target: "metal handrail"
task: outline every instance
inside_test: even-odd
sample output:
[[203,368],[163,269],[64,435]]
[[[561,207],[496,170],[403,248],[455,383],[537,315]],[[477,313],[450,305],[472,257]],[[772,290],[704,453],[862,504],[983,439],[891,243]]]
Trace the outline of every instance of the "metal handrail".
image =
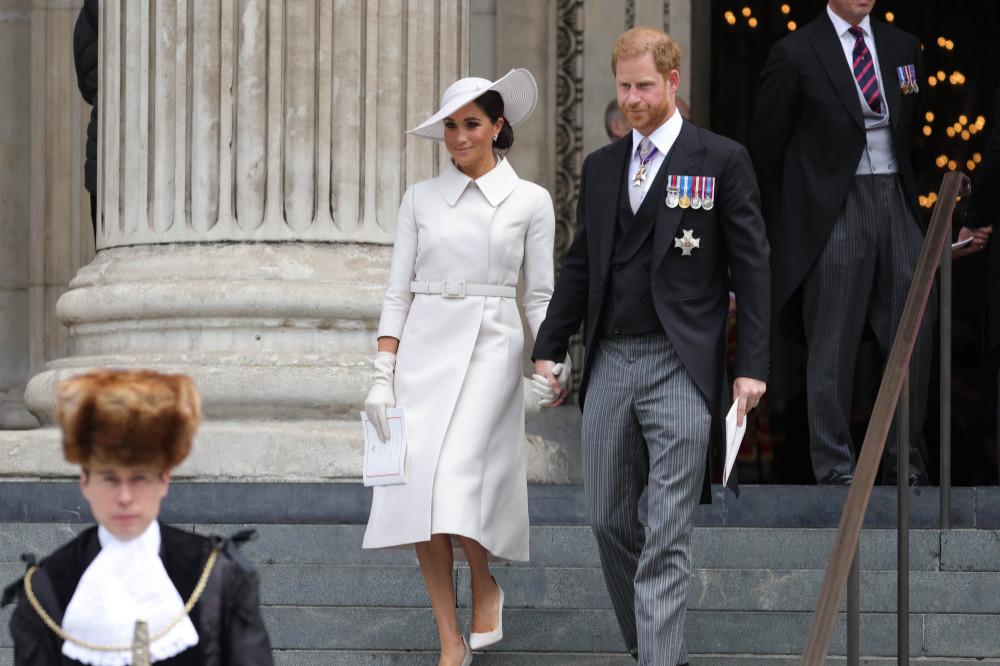
[[952,455],[951,438],[951,386],[952,358],[951,354],[952,338],[952,260],[950,243],[945,243],[940,254],[940,331],[939,342],[940,346],[939,427],[939,449],[940,453],[939,466],[939,526],[942,531],[950,528]]
[[[802,666],[824,666],[852,561],[857,551],[862,525],[894,412],[908,371],[910,358],[946,238],[950,238],[950,220],[958,196],[968,193],[969,179],[965,174],[955,171],[944,175],[938,198],[917,264],[913,279],[889,356],[851,485],[849,489],[801,661]],[[910,453],[907,444],[897,446],[897,463]]]
[[909,498],[910,416],[910,381],[911,383],[908,364],[903,379],[896,412],[897,420],[896,464],[897,468],[897,666],[908,666],[909,661]]

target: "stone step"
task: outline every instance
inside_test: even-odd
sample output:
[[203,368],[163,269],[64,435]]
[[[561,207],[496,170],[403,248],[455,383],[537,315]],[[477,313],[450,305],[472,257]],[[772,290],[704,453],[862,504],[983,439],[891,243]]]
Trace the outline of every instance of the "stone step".
[[[405,566],[416,564],[412,549],[390,549],[368,550],[361,548],[364,525],[179,524],[175,526],[200,533],[226,535],[251,527],[257,530],[257,538],[243,546],[243,550],[256,564],[323,564]],[[825,568],[835,536],[834,529],[716,527],[696,527],[692,543],[694,566],[698,568],[812,570]],[[954,530],[943,533],[930,529],[915,529],[910,532],[910,570],[1000,570],[1000,532],[985,530]],[[502,564],[511,567],[600,567],[595,541],[589,528],[582,526],[533,526],[530,533],[531,557],[530,562]],[[20,562],[21,553],[43,554],[50,552],[80,531],[84,526],[56,523],[0,523],[0,562]],[[861,570],[896,570],[896,531],[889,529],[866,529],[861,534]]]
[[[403,653],[436,651],[436,632],[431,609],[286,606],[266,606],[262,611],[276,652],[306,652]],[[801,654],[812,617],[811,612],[743,612],[690,610],[686,627],[687,646],[692,655],[767,656]],[[625,654],[612,611],[594,610],[556,610],[510,609],[504,616],[505,639],[490,649],[490,654],[542,653],[559,654]],[[996,633],[997,615],[967,614],[914,614],[910,616],[910,656],[987,659],[1000,655],[1000,637]],[[861,651],[868,657],[892,657],[896,651],[896,617],[894,613],[863,613],[861,619]],[[845,616],[841,614],[831,644],[831,655],[845,654]],[[459,611],[460,627],[468,628],[468,611]],[[5,634],[0,646],[10,648],[10,638]],[[9,613],[5,612],[2,619],[6,623]]]
[[[295,605],[322,607],[425,608],[428,604],[426,589],[417,566],[289,565],[258,565],[261,576],[261,604],[270,606]],[[824,571],[790,570],[731,570],[695,568],[689,585],[688,608],[694,610],[765,611],[812,612],[823,579]],[[600,568],[510,567],[493,569],[495,575],[505,589],[507,609],[551,609],[556,610],[612,609]],[[1000,572],[929,572],[913,571],[910,577],[910,611],[916,613],[1000,613]],[[861,612],[894,612],[897,604],[895,571],[864,571],[861,576]],[[468,568],[460,567],[456,572],[458,607],[467,608],[471,605]],[[22,564],[0,563],[0,580],[10,582],[23,573]]]
[[[369,666],[437,666],[439,653],[427,651],[386,651],[380,652],[350,651],[274,650],[274,662],[276,666],[355,666],[362,664]],[[474,662],[478,666],[523,666],[527,664],[534,666],[627,666],[636,664],[629,656],[609,653],[599,654],[573,653],[556,654],[532,652],[499,653],[495,652],[476,652]],[[691,666],[799,666],[801,660],[796,656],[774,655],[752,656],[712,655],[692,655],[690,659]],[[1000,664],[1000,659],[968,659],[911,657],[910,663],[916,666],[979,666]],[[891,666],[897,663],[895,657],[865,657],[860,660],[860,666]],[[0,648],[0,666],[13,666],[13,654],[11,649]],[[827,664],[837,666],[847,664],[844,656],[829,656]]]
[[[280,650],[435,651],[437,638],[430,609],[394,609],[310,607],[270,607],[264,610],[274,647]],[[812,612],[743,612],[691,610],[688,614],[686,630],[687,646],[692,654],[757,655],[801,655],[812,617]],[[512,609],[504,615],[505,639],[490,652],[621,653],[623,648],[612,611],[575,611]],[[994,615],[950,614],[910,614],[910,656],[944,656],[960,658],[996,658],[1000,653],[1000,638],[995,630],[998,618]],[[896,613],[863,613],[861,619],[861,651],[866,656],[890,657],[896,654]],[[845,615],[840,614],[829,652],[834,655],[845,654]],[[459,627],[468,627],[468,612],[459,611]]]
[[[363,525],[255,525],[260,536],[243,547],[262,575],[262,606],[280,664],[410,664],[435,663],[436,630],[420,573],[411,550],[362,550]],[[834,534],[832,529],[707,527],[694,530],[694,562],[686,634],[693,663],[744,666],[795,663],[805,641]],[[476,659],[476,664],[629,664],[606,592],[590,528],[579,526],[534,526],[531,533],[532,559],[526,563],[496,563],[493,571],[506,590],[505,641]],[[1000,536],[986,530],[911,531],[910,651],[915,663],[944,665],[1000,655],[1000,635],[994,630],[1000,615]],[[874,529],[862,534],[862,651],[872,664],[890,663],[895,652],[896,558],[895,531]],[[79,531],[79,524],[0,523],[0,581],[11,581],[24,571],[18,555],[24,551],[47,553]],[[469,625],[469,569],[462,564],[455,569],[460,626]],[[241,524],[181,525],[201,533],[229,534],[247,526]],[[836,656],[844,653],[844,618],[841,614],[830,650]],[[10,636],[0,633],[0,666],[9,652]],[[9,619],[9,608],[0,615],[4,627]]]
[[[371,504],[371,490],[358,483],[330,483],[190,482],[174,480],[161,509],[161,519],[172,524],[194,523],[228,524],[244,522],[281,525],[304,524],[365,524]],[[696,508],[694,525],[706,527],[836,528],[848,492],[846,487],[744,485],[740,498],[718,485],[712,488],[712,503]],[[0,480],[0,522],[91,523],[92,517],[75,481],[12,481]],[[586,525],[584,488],[580,485],[528,485],[529,518],[532,525]],[[963,529],[1000,530],[1000,486],[951,488],[951,526]],[[931,530],[939,525],[939,488],[922,487],[910,489],[910,527]],[[872,490],[863,525],[867,528],[888,528],[896,526],[896,487],[876,486]]]
[[[274,657],[276,666],[356,666],[360,664],[375,666],[436,666],[438,662],[438,652],[382,652],[378,653],[338,651],[325,652],[297,651],[275,651]],[[503,653],[477,652],[473,663],[477,666],[632,666],[636,663],[630,656],[615,654],[590,654]],[[777,655],[752,656],[708,655],[695,655],[690,657],[691,666],[800,666],[800,657]],[[981,660],[977,659],[946,659],[911,657],[910,663],[916,666],[961,666],[965,664],[979,666],[1000,664],[1000,659]],[[898,663],[895,657],[861,658],[860,666],[894,666]],[[832,666],[847,664],[846,657],[830,656],[826,663]],[[0,666],[5,663],[0,655]]]
[[[355,666],[362,664],[373,666],[437,666],[439,653],[410,651],[398,652],[318,651],[274,651],[275,666]],[[636,662],[629,655],[608,653],[602,654],[570,653],[556,654],[533,652],[475,652],[474,665],[482,666],[634,666]],[[751,656],[713,655],[690,655],[691,666],[800,666],[800,656],[773,655]],[[910,663],[915,666],[976,666],[1000,664],[1000,659],[951,659],[911,657]],[[860,666],[896,666],[898,660],[893,656],[864,658],[860,659]],[[831,666],[846,666],[847,661],[845,656],[829,656],[826,663]],[[0,655],[0,664],[5,664]]]

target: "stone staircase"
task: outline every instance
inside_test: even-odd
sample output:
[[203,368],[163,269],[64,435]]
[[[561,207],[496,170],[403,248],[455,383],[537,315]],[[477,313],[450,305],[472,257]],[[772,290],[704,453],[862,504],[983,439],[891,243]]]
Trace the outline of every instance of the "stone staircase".
[[[409,551],[362,551],[362,525],[258,525],[259,538],[244,547],[262,574],[261,598],[278,665],[289,666],[376,664],[436,664],[436,633],[420,573]],[[832,529],[801,529],[706,527],[695,530],[695,570],[691,580],[687,634],[693,664],[742,666],[798,664],[834,533]],[[595,545],[588,529],[580,526],[543,526],[532,528],[532,562],[495,566],[494,571],[506,590],[505,641],[476,657],[476,664],[604,665],[634,663],[624,652],[601,576]],[[915,530],[911,536],[911,588],[910,655],[914,664],[1000,663],[1000,634],[1000,532],[977,530]],[[862,652],[868,665],[895,663],[895,532],[879,529],[864,532],[862,550]],[[38,552],[50,550],[78,529],[74,524],[4,524],[0,548],[0,578],[11,581],[22,569],[17,553],[26,548]],[[460,623],[468,625],[468,570],[460,565],[456,571]],[[245,525],[191,525],[198,532],[229,533]],[[844,655],[844,623],[841,617],[830,654]],[[0,664],[12,664],[9,636],[0,641]]]
[[[279,666],[334,666],[364,664],[437,664],[436,631],[423,582],[411,551],[365,551],[360,548],[364,525],[285,521],[251,523],[260,535],[244,549],[261,571],[263,610]],[[694,570],[690,587],[687,638],[692,664],[728,666],[780,666],[798,664],[834,536],[832,526],[740,527],[739,512],[729,512],[730,524],[713,524],[712,513],[701,512],[694,539]],[[633,664],[623,648],[605,589],[590,529],[579,525],[536,524],[532,529],[530,563],[494,565],[494,571],[507,596],[504,641],[475,657],[475,664],[563,666]],[[911,590],[910,663],[936,666],[1000,662],[1000,530],[973,525],[943,533],[931,528],[911,531]],[[862,532],[861,650],[864,664],[895,664],[896,616],[895,531],[882,526]],[[10,581],[22,573],[21,551],[48,552],[73,535],[87,520],[86,514],[52,521],[29,511],[30,523],[0,515],[0,581]],[[244,521],[200,523],[175,519],[185,514],[176,510],[169,521],[203,533],[231,533],[248,525]],[[457,598],[461,626],[469,623],[468,569],[456,568]],[[842,615],[833,639],[829,663],[844,663],[845,625]],[[0,666],[13,663],[8,633],[0,630]],[[789,490],[774,490],[770,499],[790,506]],[[797,503],[808,508],[810,488]],[[920,524],[920,497],[914,496]],[[10,609],[0,616],[5,627]]]

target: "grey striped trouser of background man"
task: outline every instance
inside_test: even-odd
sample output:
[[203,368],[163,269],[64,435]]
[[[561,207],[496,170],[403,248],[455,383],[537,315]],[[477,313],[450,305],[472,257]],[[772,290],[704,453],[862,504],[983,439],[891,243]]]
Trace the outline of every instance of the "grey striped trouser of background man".
[[[868,320],[885,357],[889,354],[924,239],[907,204],[897,175],[870,175],[856,177],[825,245],[803,285],[803,311],[808,348],[807,391],[812,466],[819,482],[832,471],[847,473],[853,472],[852,439],[850,427],[855,362],[865,324]],[[910,363],[910,473],[924,473],[924,465],[917,444],[923,424],[927,401],[927,388],[932,352],[932,327],[936,314],[936,300],[932,291]],[[886,442],[884,480],[895,482],[896,427],[894,421]]]
[[[711,420],[708,405],[665,335],[610,336],[597,342],[583,414],[582,431],[584,477],[590,520],[599,548],[605,579],[626,646],[643,666],[671,666],[688,661],[682,637],[691,565],[690,545],[693,517],[703,482]],[[648,482],[648,538],[638,518],[638,500]]]

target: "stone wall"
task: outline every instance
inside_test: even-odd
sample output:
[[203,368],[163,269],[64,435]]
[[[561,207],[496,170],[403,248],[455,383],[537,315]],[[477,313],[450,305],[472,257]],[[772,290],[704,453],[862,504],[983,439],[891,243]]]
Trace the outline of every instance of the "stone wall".
[[[65,475],[51,428],[21,437],[9,429],[50,424],[56,383],[92,366],[139,366],[189,373],[202,389],[207,417],[200,449],[183,474],[208,478],[346,478],[355,473],[358,446],[352,420],[364,393],[399,198],[406,185],[432,175],[448,155],[441,145],[402,134],[436,110],[442,89],[475,66],[494,79],[514,67],[528,67],[539,81],[539,108],[519,130],[511,158],[521,176],[549,188],[557,204],[557,262],[572,238],[577,179],[583,155],[603,142],[603,109],[614,90],[607,62],[610,45],[624,28],[637,22],[670,28],[687,54],[697,25],[693,0],[632,0],[621,5],[593,0],[436,0],[425,2],[332,3],[318,0],[178,0],[174,3],[101,2],[102,44],[96,259],[82,174],[86,124],[90,110],[77,91],[70,45],[81,0],[0,0],[0,80],[26,92],[0,100],[0,228],[6,241],[0,251],[0,424],[0,449],[8,453],[0,474],[19,477]],[[705,67],[697,56],[685,60],[683,82]]]
[[69,333],[55,316],[55,303],[66,290],[72,275],[94,255],[90,223],[89,198],[83,186],[84,145],[90,110],[78,91],[72,51],[73,28],[82,2],[78,0],[0,0],[0,81],[7,93],[0,101],[0,236],[5,240],[0,246],[0,429],[30,428],[38,424],[24,407],[23,392],[29,377],[42,369],[46,361],[68,354],[70,346]]

